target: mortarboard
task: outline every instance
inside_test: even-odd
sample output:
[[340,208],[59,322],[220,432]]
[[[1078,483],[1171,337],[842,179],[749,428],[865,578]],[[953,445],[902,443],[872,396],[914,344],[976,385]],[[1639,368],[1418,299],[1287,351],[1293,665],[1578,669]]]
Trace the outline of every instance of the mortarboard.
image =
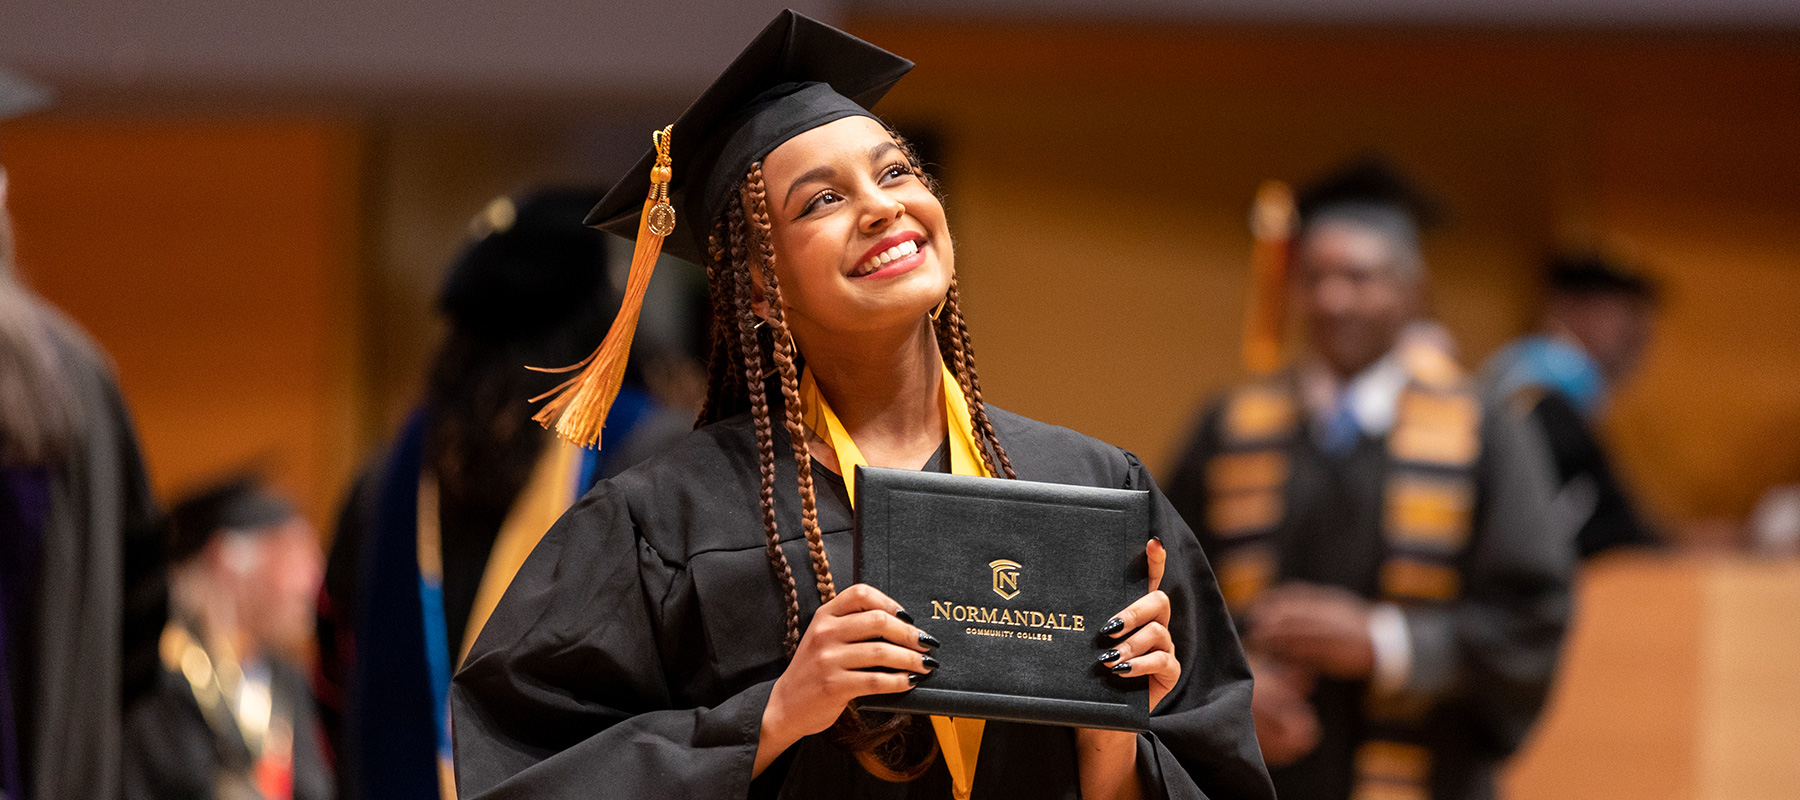
[[[788,9],[779,14],[672,125],[669,151],[674,167],[668,190],[680,221],[677,234],[664,242],[666,252],[696,264],[704,264],[712,220],[724,209],[730,192],[753,164],[793,136],[848,116],[875,116],[868,111],[914,64],[842,31]],[[652,149],[589,214],[586,223],[626,238],[636,238],[641,201],[638,194],[651,184],[657,153]]]
[[1447,213],[1443,202],[1428,192],[1384,157],[1377,154],[1365,154],[1317,178],[1299,190],[1295,198],[1295,206],[1303,227],[1324,216],[1355,209],[1377,209],[1404,214],[1419,230],[1432,228],[1444,223]]
[[4,120],[44,108],[50,104],[53,94],[48,88],[34,82],[15,72],[0,67],[0,120]]
[[297,518],[299,513],[291,502],[269,489],[262,478],[245,474],[196,491],[177,501],[168,516],[170,561],[179,563],[197,554],[216,536],[227,531],[250,533],[261,531]]
[[1544,277],[1548,286],[1554,292],[1569,295],[1615,295],[1631,297],[1653,303],[1659,298],[1660,288],[1655,280],[1644,272],[1620,260],[1601,253],[1565,253],[1550,257]]
[[653,133],[653,147],[587,216],[586,224],[637,241],[625,296],[605,342],[584,361],[555,372],[580,372],[539,399],[551,398],[533,418],[579,445],[598,446],[603,419],[619,390],[645,291],[659,251],[703,265],[713,221],[728,203],[729,195],[754,163],[794,136],[839,119],[864,115],[913,66],[912,62],[791,10],[782,11],[669,127]]
[[438,298],[438,307],[457,328],[493,339],[508,340],[531,336],[562,326],[578,315],[604,313],[608,295],[605,279],[607,260],[606,234],[582,225],[582,219],[603,194],[599,189],[549,188],[492,200],[473,223],[477,235],[464,246],[449,269]]

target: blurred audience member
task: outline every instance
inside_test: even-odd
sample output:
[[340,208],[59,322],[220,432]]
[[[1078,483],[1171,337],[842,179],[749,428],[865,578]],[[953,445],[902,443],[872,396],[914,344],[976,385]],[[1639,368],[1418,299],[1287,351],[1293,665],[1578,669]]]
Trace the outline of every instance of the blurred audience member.
[[1491,402],[1509,404],[1528,413],[1550,447],[1559,488],[1552,509],[1558,529],[1573,532],[1576,549],[1584,559],[1613,548],[1656,546],[1660,539],[1633,508],[1592,428],[1609,391],[1627,379],[1636,369],[1650,340],[1658,292],[1649,278],[1610,259],[1595,255],[1564,255],[1552,259],[1548,268],[1545,305],[1539,331],[1517,340],[1496,353],[1485,368],[1486,392]]
[[[166,612],[162,557],[156,514],[133,426],[104,355],[73,323],[27,289],[15,271],[5,174],[0,170],[0,798],[31,800],[117,797],[121,792],[123,710],[153,685],[156,671],[156,643]],[[35,109],[47,102],[48,92],[0,69],[0,120]]]
[[323,575],[317,532],[290,503],[254,478],[244,477],[200,491],[177,502],[169,514],[171,621],[161,634],[160,651],[163,669],[155,694],[134,708],[128,720],[126,751],[126,796],[135,800],[167,798],[230,800],[326,800],[334,796],[333,780],[323,755],[314,698],[304,672],[293,663],[305,657],[311,641],[314,603]]
[[1299,195],[1300,227],[1292,245],[1295,287],[1306,316],[1308,352],[1288,370],[1233,391],[1207,411],[1169,486],[1169,497],[1200,536],[1243,633],[1257,683],[1253,704],[1260,740],[1280,797],[1296,800],[1380,797],[1483,798],[1494,796],[1496,770],[1521,742],[1543,705],[1568,621],[1573,552],[1548,535],[1545,512],[1550,490],[1548,455],[1522,419],[1483,413],[1472,385],[1432,336],[1403,334],[1419,318],[1426,278],[1418,237],[1435,212],[1428,200],[1380,159],[1364,159],[1322,180]]
[[435,358],[421,404],[386,454],[362,473],[341,513],[320,607],[321,663],[342,724],[337,736],[342,791],[346,797],[379,800],[452,798],[447,713],[448,681],[518,568],[549,526],[599,478],[615,473],[692,429],[696,409],[671,409],[658,402],[637,372],[629,376],[606,421],[604,450],[586,451],[568,444],[533,422],[531,401],[574,374],[531,372],[525,366],[560,367],[578,362],[601,344],[619,301],[609,290],[607,235],[581,225],[602,191],[548,190],[492,202],[476,221],[478,235],[453,262],[438,301],[450,329]]

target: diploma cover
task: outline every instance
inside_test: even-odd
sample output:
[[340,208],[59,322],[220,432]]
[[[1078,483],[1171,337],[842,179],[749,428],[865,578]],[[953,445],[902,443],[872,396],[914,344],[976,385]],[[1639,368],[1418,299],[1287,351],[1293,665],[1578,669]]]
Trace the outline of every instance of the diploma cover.
[[1075,486],[858,466],[856,476],[856,580],[880,589],[906,608],[918,626],[942,643],[934,654],[943,665],[907,693],[863,697],[857,704],[865,709],[1135,731],[1147,730],[1148,678],[1119,678],[1095,659],[1115,641],[1098,633],[1108,619],[1147,592],[1148,492]]

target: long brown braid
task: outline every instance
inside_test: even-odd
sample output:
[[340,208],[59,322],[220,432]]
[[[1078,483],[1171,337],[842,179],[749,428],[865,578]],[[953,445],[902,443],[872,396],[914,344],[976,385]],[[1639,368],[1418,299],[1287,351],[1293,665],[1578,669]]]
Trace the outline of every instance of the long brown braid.
[[[761,378],[764,358],[757,317],[750,311],[751,275],[749,269],[729,269],[735,318],[746,399],[750,408],[759,452],[760,478],[760,503],[765,533],[765,542],[772,570],[783,593],[786,609],[783,649],[790,658],[796,650],[800,639],[797,584],[790,565],[781,549],[775,506],[775,463],[773,429],[769,416],[766,385]],[[747,227],[740,197],[734,192],[725,215],[717,225],[726,229],[731,264],[746,265],[748,256]],[[716,244],[720,237],[716,226],[711,248],[716,264],[710,272],[724,268],[722,256],[726,252]],[[725,397],[709,397],[706,406],[710,409],[721,409],[731,402]],[[715,358],[727,354],[730,348],[715,348]],[[728,382],[709,380],[709,385],[723,385]],[[722,286],[715,285],[715,294],[724,294]]]
[[775,267],[776,263],[761,163],[752,164],[743,191],[754,242],[758,249],[758,262],[768,309],[774,356],[778,369],[784,401],[784,418],[796,463],[802,511],[802,524],[815,576],[815,585],[822,605],[837,596],[817,519],[816,496],[811,468],[811,460],[799,393],[799,378],[793,341],[786,325]]
[[[727,365],[733,362],[731,352],[736,339],[738,321],[733,313],[733,293],[715,290],[710,293],[711,306],[708,365]],[[734,369],[708,368],[707,375],[709,384],[703,406],[695,424],[697,428],[725,417],[715,405],[733,405],[745,401],[742,372]],[[722,275],[731,263],[726,248],[729,233],[725,217],[716,220],[708,240],[709,252],[706,274],[709,286],[721,286],[720,280],[730,280]]]
[[[775,454],[765,366],[771,359],[780,378],[785,428],[796,465],[802,527],[821,605],[837,595],[819,527],[811,457],[799,394],[800,358],[785,322],[761,162],[752,165],[738,191],[731,192],[725,212],[715,222],[709,242],[708,278],[713,297],[707,397],[696,425],[704,425],[749,411],[756,434],[761,478],[760,504],[770,567],[784,596],[787,613],[783,649],[791,659],[801,636],[797,582],[781,544],[775,505]],[[924,718],[907,715],[858,714],[853,703],[832,731],[871,774],[889,781],[907,781],[921,776],[936,758],[937,744]],[[991,474],[1017,477],[988,417],[975,368],[972,347],[954,279],[934,326],[941,353],[967,399],[985,463]],[[911,148],[897,137],[915,174],[936,192],[936,186],[920,166]],[[758,287],[768,307],[766,325],[753,310]]]
[[942,310],[935,325],[941,349],[968,402],[972,424],[981,440],[981,455],[990,474],[1001,475],[1008,479],[1016,479],[1016,473],[1004,448],[1001,444],[986,411],[973,361],[974,357],[971,337],[961,311],[958,284],[953,276]]

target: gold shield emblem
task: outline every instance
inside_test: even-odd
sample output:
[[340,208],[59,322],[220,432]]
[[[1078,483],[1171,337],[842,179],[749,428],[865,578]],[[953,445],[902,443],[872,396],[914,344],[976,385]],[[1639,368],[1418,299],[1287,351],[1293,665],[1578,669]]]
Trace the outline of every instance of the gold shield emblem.
[[1019,574],[1022,569],[1022,564],[1009,560],[1001,559],[990,562],[990,567],[992,571],[992,590],[1004,599],[1010,600],[1019,594],[1018,583]]

